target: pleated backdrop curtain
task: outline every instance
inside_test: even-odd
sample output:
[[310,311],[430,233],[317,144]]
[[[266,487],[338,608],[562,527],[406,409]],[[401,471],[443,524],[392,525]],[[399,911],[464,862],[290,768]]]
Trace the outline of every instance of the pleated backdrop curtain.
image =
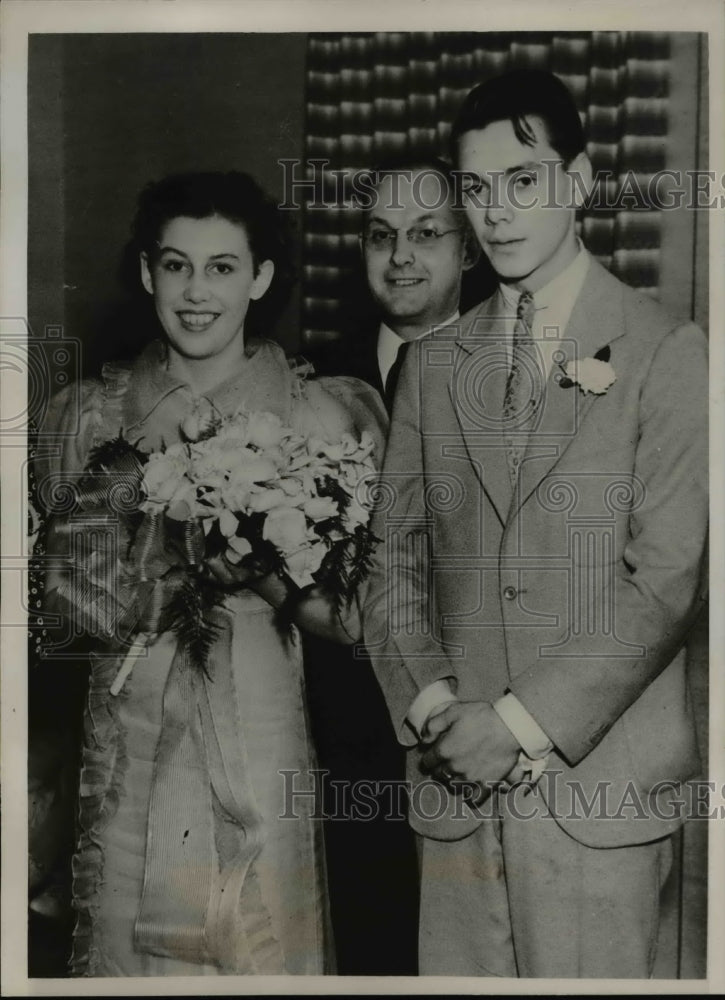
[[[320,179],[321,170],[310,165],[311,160],[327,160],[324,207],[307,204],[303,209],[303,349],[317,350],[339,337],[345,325],[343,300],[351,272],[359,268],[358,233],[360,216],[354,207],[331,206],[341,177],[372,166],[394,153],[446,155],[450,125],[467,91],[478,82],[512,68],[546,68],[558,75],[572,90],[584,122],[594,171],[610,171],[609,196],[621,189],[630,170],[644,187],[651,175],[665,166],[670,39],[667,33],[461,33],[378,33],[309,35],[307,78],[306,177]],[[592,253],[624,281],[657,297],[659,281],[660,213],[629,208],[589,210],[582,219],[582,236]]]

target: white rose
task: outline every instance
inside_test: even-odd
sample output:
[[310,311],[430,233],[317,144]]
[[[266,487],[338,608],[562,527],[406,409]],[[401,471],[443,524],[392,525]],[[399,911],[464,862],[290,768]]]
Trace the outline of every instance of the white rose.
[[565,365],[566,376],[579,385],[583,392],[590,392],[594,394],[604,394],[617,377],[610,363],[593,358],[585,358],[578,362],[570,361]]
[[143,488],[150,503],[163,506],[175,495],[181,486],[189,468],[189,459],[184,445],[175,445],[165,451],[151,454],[144,469]]
[[359,442],[352,439],[352,447],[346,446],[345,459],[348,462],[360,464],[372,464],[371,456],[374,449],[374,440],[368,431],[364,431]]
[[326,458],[336,463],[343,459],[345,452],[344,444],[340,443],[331,444],[319,437],[311,436],[308,442],[308,451],[310,455],[322,458]]
[[291,579],[300,587],[309,586],[315,582],[312,574],[317,571],[327,550],[323,542],[318,542],[304,547],[285,557],[286,570]]
[[232,511],[237,512],[241,512],[246,510],[249,500],[250,493],[249,484],[245,483],[240,484],[234,483],[229,483],[220,490],[220,497],[222,505]]
[[258,483],[265,483],[275,479],[277,475],[277,469],[272,461],[250,450],[246,450],[239,460],[234,462],[230,470],[230,484],[236,485]]
[[214,426],[216,419],[212,404],[206,398],[202,397],[195,401],[191,410],[182,423],[180,428],[183,436],[190,441],[197,441],[200,436],[206,433]]
[[290,472],[295,472],[309,465],[312,461],[312,456],[305,451],[291,457],[289,461],[287,471]]
[[222,508],[219,514],[219,528],[223,536],[227,538],[231,538],[235,536],[239,523],[237,518],[231,511],[226,508]]
[[363,506],[354,498],[352,498],[343,515],[343,524],[347,531],[351,532],[359,525],[366,525],[370,518],[370,511]]
[[173,520],[185,521],[197,516],[206,511],[197,502],[196,487],[191,481],[183,481],[169,502],[166,511],[166,515]]
[[345,487],[354,488],[360,480],[369,475],[375,473],[375,468],[371,459],[368,457],[361,462],[355,461],[345,461],[341,463],[340,470],[341,482]]
[[269,488],[252,493],[249,498],[247,504],[247,509],[252,512],[258,512],[271,511],[276,508],[290,506],[287,495],[283,490],[275,488]]
[[230,466],[238,454],[238,450],[233,448],[227,449],[217,439],[213,438],[191,445],[190,450],[191,455],[190,476],[195,482],[214,486],[218,488],[224,483]]
[[303,508],[305,515],[315,522],[331,518],[337,517],[339,513],[338,506],[331,497],[310,497],[304,504]]
[[279,480],[277,485],[284,491],[287,496],[294,498],[302,497],[303,489],[302,482],[297,478],[284,478]]
[[269,511],[265,520],[263,528],[263,537],[271,542],[284,554],[293,552],[304,546],[307,540],[306,527],[306,519],[302,510],[292,507],[278,507]]
[[309,469],[305,468],[305,469],[298,470],[297,475],[299,476],[303,493],[307,497],[317,496],[317,484],[313,472]]
[[277,415],[267,412],[254,412],[247,415],[247,435],[249,444],[253,445],[261,449],[272,448],[278,446],[288,432]]

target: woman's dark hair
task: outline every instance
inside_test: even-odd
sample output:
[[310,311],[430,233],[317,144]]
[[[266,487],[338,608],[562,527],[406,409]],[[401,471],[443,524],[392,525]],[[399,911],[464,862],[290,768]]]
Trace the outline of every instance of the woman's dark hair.
[[119,261],[118,277],[123,296],[109,303],[97,320],[99,334],[84,353],[84,369],[89,374],[98,372],[102,363],[110,358],[133,359],[150,341],[162,335],[154,304],[139,280],[139,254],[144,251],[152,260],[164,226],[174,218],[183,217],[202,219],[217,215],[242,226],[246,233],[255,268],[268,258],[274,262],[275,270],[270,289],[258,300],[251,300],[245,322],[245,335],[271,337],[276,322],[287,303],[295,278],[293,261],[295,255],[290,214],[281,211],[249,174],[235,171],[230,172],[216,171],[171,175],[147,185],[140,194],[130,236]]
[[585,137],[580,117],[571,92],[560,79],[548,71],[525,69],[511,71],[478,84],[467,95],[453,124],[450,139],[450,150],[455,163],[458,159],[459,138],[468,131],[482,129],[494,122],[506,120],[511,121],[517,140],[526,145],[534,145],[536,138],[526,118],[537,115],[544,121],[550,145],[561,156],[566,166],[585,149]]
[[137,282],[139,252],[145,252],[153,261],[164,226],[174,218],[183,217],[201,219],[218,216],[243,227],[246,233],[255,268],[268,259],[274,263],[275,271],[269,291],[259,300],[251,302],[248,317],[252,332],[266,335],[287,302],[295,277],[293,261],[293,239],[289,219],[249,174],[239,171],[186,173],[168,176],[145,187],[139,197],[128,256],[132,260]]
[[151,255],[156,251],[163,227],[171,220],[181,216],[197,219],[219,216],[244,227],[256,268],[265,260],[271,258],[276,268],[288,266],[287,255],[289,240],[284,219],[279,209],[250,175],[239,171],[194,173],[173,175],[147,185],[140,194],[137,211],[133,226],[133,234],[137,249]]

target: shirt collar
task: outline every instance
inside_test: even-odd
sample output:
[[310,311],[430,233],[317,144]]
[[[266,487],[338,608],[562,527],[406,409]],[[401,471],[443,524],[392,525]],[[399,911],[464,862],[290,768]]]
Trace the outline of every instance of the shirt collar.
[[[379,341],[384,340],[390,343],[395,343],[397,347],[404,342],[404,338],[401,337],[384,322],[381,322],[379,332]],[[419,339],[436,329],[440,329],[453,323],[460,318],[460,310],[456,310],[443,322],[435,324],[421,332],[415,339]]]
[[[560,319],[565,315],[567,321],[584,282],[591,257],[581,241],[577,240],[579,251],[577,255],[569,265],[546,285],[534,292],[535,312],[546,309],[548,313],[542,319],[547,323],[554,318],[551,313],[555,310]],[[499,287],[505,304],[515,311],[521,291],[502,282]]]
[[[395,361],[401,345],[406,341],[388,326],[385,322],[381,322],[377,342],[377,360],[379,372],[384,385],[391,368]],[[455,310],[445,322],[437,324],[422,332],[415,339],[420,339],[431,331],[454,323],[460,316],[459,310]]]

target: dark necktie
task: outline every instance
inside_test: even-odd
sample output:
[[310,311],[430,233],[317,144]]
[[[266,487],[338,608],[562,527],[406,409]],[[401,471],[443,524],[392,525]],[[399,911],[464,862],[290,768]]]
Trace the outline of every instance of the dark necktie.
[[513,335],[511,366],[506,385],[503,410],[503,432],[512,486],[516,488],[521,461],[526,450],[529,432],[534,424],[543,388],[543,378],[539,363],[537,350],[532,337],[532,326],[534,311],[534,298],[531,292],[523,291],[519,298]]
[[389,415],[392,411],[394,398],[400,373],[406,356],[407,350],[409,346],[409,342],[405,341],[399,346],[396,358],[390,369],[385,382],[384,395],[384,400]]

